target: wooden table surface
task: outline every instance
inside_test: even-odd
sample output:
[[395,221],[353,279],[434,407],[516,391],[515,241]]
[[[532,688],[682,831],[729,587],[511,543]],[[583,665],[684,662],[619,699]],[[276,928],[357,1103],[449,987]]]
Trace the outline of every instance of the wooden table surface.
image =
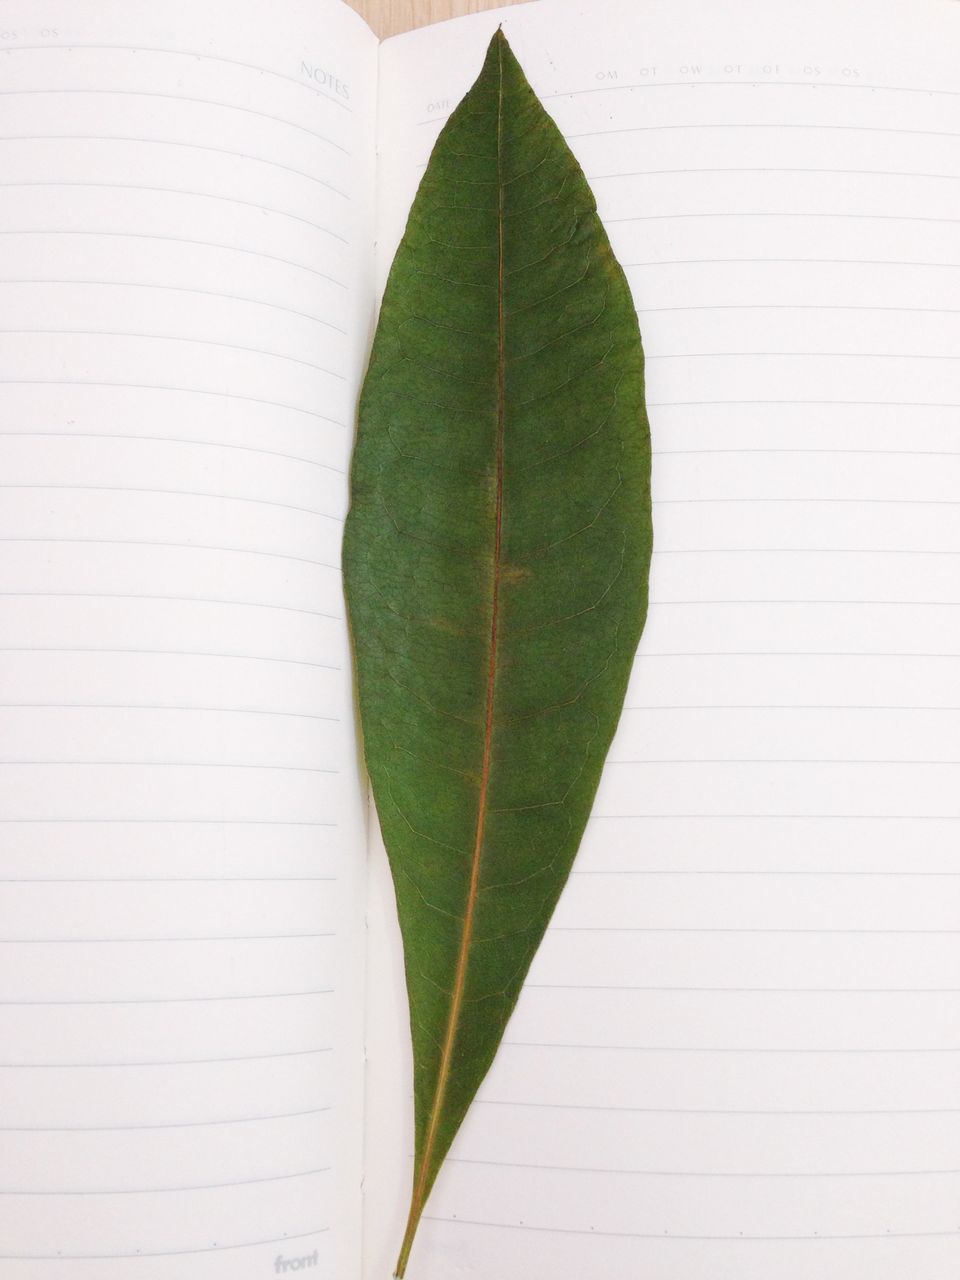
[[497,7],[502,4],[523,2],[521,0],[347,0],[361,14],[377,34],[384,38],[410,29],[446,19]]

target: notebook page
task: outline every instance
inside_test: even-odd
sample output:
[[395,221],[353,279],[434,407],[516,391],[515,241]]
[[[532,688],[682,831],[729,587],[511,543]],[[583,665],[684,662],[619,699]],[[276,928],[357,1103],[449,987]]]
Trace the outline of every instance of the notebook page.
[[351,10],[330,0],[241,7],[221,0],[42,5],[3,2],[0,95],[0,608],[0,827],[3,833],[0,945],[0,1269],[8,1280],[258,1277],[273,1273],[278,1259],[346,1277],[358,1267],[361,852],[363,847],[338,561],[353,403],[369,326],[375,39]]
[[[661,1280],[955,1277],[958,1267],[960,898],[957,861],[960,614],[958,283],[960,279],[960,83],[938,51],[957,45],[957,5],[738,4],[668,3],[522,6],[385,43],[381,55],[381,282],[439,124],[473,79],[498,21],[584,166],[637,299],[646,351],[654,457],[655,543],[650,612],[626,705],[580,857],[488,1080],[441,1174],[413,1255],[410,1276],[656,1277]],[[400,1239],[411,1170],[408,1044],[390,887],[380,857],[370,987],[366,1275],[384,1276]]]

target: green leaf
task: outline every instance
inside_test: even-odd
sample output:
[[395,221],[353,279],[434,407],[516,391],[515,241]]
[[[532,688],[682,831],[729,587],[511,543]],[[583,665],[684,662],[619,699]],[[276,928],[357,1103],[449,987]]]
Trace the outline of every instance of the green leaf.
[[584,175],[499,31],[491,41],[481,73],[439,136],[390,273],[361,400],[344,545],[344,568],[366,760],[393,875],[403,940],[414,1054],[415,1170],[409,1221],[396,1271],[402,1277],[420,1216],[442,1161],[492,1060],[577,851],[620,710],[645,615],[652,537],[649,489],[650,455],[639,328],[628,285],[609,245]]

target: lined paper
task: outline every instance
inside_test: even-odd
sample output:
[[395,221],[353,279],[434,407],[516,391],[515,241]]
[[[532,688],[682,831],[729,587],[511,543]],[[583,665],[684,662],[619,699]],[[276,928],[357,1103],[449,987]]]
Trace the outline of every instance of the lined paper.
[[268,13],[216,2],[165,9],[127,1],[93,6],[5,4],[0,127],[0,526],[2,857],[0,1120],[5,1155],[0,1194],[0,1263],[9,1278],[263,1276],[279,1258],[311,1257],[328,1274],[355,1271],[358,1247],[361,825],[338,562],[353,405],[368,322],[375,61],[373,36],[343,5],[283,2]]
[[[659,1279],[955,1276],[960,1249],[956,1202],[960,1169],[957,1010],[960,993],[960,866],[957,862],[959,737],[960,311],[960,101],[954,76],[937,52],[957,37],[957,6],[766,5],[743,3],[718,15],[698,4],[607,4],[600,13],[572,3],[503,10],[388,42],[381,51],[380,280],[438,128],[473,77],[498,22],[583,165],[635,294],[644,338],[654,453],[655,547],[649,620],[583,849],[492,1071],[437,1183],[413,1258],[418,1276],[655,1276]],[[366,1275],[384,1275],[402,1231],[412,1132],[402,1011],[389,885],[381,860],[372,958]]]

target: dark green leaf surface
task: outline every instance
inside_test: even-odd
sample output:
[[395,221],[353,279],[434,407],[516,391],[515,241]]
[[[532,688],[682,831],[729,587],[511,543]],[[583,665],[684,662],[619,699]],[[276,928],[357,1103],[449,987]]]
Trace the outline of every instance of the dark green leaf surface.
[[499,31],[490,44],[480,76],[441,132],[390,273],[361,402],[343,555],[365,754],[393,875],[404,945],[415,1067],[416,1162],[410,1219],[396,1274],[403,1275],[416,1226],[440,1165],[489,1066],[575,856],[617,721],[645,615],[651,542],[649,437],[643,397],[643,357],[636,315],[622,270],[614,258],[582,172]]

